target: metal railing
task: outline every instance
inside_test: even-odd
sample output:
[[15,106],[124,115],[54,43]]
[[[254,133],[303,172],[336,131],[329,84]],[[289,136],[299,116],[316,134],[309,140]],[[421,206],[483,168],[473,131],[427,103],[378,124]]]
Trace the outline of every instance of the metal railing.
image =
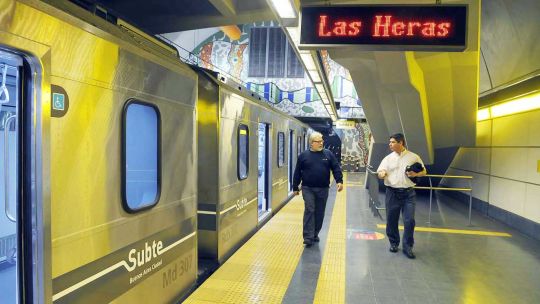
[[[437,190],[446,191],[469,191],[469,209],[468,216],[469,226],[471,226],[472,206],[472,182],[473,176],[465,176],[443,175],[428,174],[422,177],[427,177],[429,181],[429,187],[415,186],[414,189],[421,189],[430,190],[429,208],[428,219],[427,223],[431,223],[432,204],[433,198],[433,191]],[[386,208],[380,206],[379,197],[379,183],[377,173],[378,172],[374,171],[368,166],[366,169],[368,174],[367,179],[367,184],[369,196],[369,205],[377,210],[385,210]],[[459,188],[437,187],[433,187],[432,178],[454,178],[467,179],[469,184],[469,188]]]
[[377,211],[380,210],[385,210],[386,208],[380,206],[379,197],[379,180],[376,172],[370,169],[369,164],[366,168],[367,174],[368,172],[367,180],[366,184],[367,184],[369,196],[369,203],[370,207],[374,207]]
[[[430,191],[429,210],[428,219],[427,223],[431,223],[432,204],[433,190],[452,191],[469,191],[469,212],[468,214],[469,226],[471,226],[472,202],[472,182],[473,176],[466,176],[444,175],[440,175],[428,174],[423,177],[428,177],[430,186],[428,187],[414,187],[414,189],[429,189]],[[437,187],[433,187],[432,177],[441,178],[454,178],[467,179],[469,183],[469,188],[459,188]]]

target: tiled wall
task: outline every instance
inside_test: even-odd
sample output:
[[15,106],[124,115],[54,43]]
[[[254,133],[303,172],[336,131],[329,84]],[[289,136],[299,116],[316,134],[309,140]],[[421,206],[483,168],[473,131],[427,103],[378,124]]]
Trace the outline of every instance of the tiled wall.
[[[477,146],[470,148],[460,148],[446,174],[465,175],[474,175],[473,186],[473,196],[489,205],[494,206],[540,225],[540,174],[538,166],[540,159],[540,110],[539,110],[478,122],[477,127]],[[464,183],[449,179],[445,179],[441,183],[447,186],[464,186]]]

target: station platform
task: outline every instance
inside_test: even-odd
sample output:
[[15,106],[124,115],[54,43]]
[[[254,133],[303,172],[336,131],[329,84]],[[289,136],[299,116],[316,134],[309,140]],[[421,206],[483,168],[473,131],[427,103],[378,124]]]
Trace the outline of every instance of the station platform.
[[415,245],[416,259],[411,260],[400,252],[391,254],[385,232],[385,212],[377,213],[368,205],[368,193],[364,186],[365,175],[360,173],[348,173],[345,177],[345,189],[337,194],[335,186],[331,188],[319,242],[309,248],[304,248],[302,236],[303,201],[300,195],[294,198],[186,299],[184,303],[410,303],[540,303],[540,243],[473,210],[472,227],[468,225],[468,207],[442,195],[434,201],[430,225],[427,222],[429,197],[417,195]]

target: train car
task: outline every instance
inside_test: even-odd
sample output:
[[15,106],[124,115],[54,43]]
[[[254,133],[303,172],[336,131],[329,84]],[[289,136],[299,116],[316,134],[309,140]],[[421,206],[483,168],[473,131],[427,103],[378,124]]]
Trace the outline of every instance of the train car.
[[196,69],[199,75],[199,86],[197,107],[198,115],[198,145],[199,149],[198,186],[198,240],[200,257],[215,260],[220,263],[227,258],[253,234],[269,217],[283,206],[292,196],[292,189],[290,181],[300,145],[309,127],[297,120],[273,109],[262,101],[255,94],[232,82],[222,75],[201,69]]
[[177,301],[195,284],[197,276],[197,163],[196,114],[197,74],[179,60],[176,49],[138,31],[118,18],[99,17],[72,3],[65,1],[4,0],[0,2],[0,82],[2,174],[2,213],[0,223],[0,303],[30,302],[49,303],[164,303]]

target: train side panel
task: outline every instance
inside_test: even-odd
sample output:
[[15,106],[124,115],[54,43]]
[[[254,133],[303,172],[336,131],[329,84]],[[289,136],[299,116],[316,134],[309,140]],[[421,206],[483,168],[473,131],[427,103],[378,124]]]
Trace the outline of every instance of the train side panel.
[[[50,124],[50,158],[51,236],[51,252],[43,253],[52,257],[52,300],[56,303],[87,303],[106,302],[131,303],[144,300],[162,302],[174,301],[196,281],[196,205],[197,147],[195,139],[195,106],[197,75],[182,64],[162,59],[81,20],[37,1],[16,2],[15,16],[8,27],[11,34],[39,43],[50,50],[50,93],[63,93],[70,106],[60,115],[53,115]],[[160,147],[161,166],[159,200],[156,206],[148,210],[130,213],[122,207],[122,118],[125,102],[134,99],[154,105],[159,111],[162,141]],[[2,39],[0,43],[29,52],[18,39],[6,40]]]

